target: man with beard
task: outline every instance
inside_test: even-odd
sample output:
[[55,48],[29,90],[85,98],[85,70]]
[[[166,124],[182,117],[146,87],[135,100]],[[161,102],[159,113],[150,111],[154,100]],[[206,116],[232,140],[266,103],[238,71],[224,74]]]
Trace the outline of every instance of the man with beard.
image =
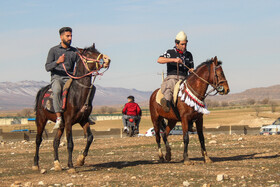
[[72,29],[69,27],[64,27],[59,30],[59,31],[61,42],[59,45],[52,47],[49,51],[47,59],[45,66],[46,71],[51,72],[51,85],[53,93],[53,106],[57,117],[56,122],[54,129],[58,129],[62,123],[62,119],[61,115],[62,111],[62,98],[61,98],[63,86],[69,78],[64,69],[62,65],[62,63],[64,64],[67,71],[71,74],[73,74],[74,67],[76,62],[79,60],[79,56],[77,54],[77,49],[70,46],[71,45],[72,37]]

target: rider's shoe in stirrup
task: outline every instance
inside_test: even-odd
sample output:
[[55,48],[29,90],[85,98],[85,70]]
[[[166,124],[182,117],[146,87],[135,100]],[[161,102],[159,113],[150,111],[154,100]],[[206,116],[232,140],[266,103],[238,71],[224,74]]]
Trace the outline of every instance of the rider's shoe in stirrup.
[[88,119],[89,125],[95,125],[96,123],[89,118]]
[[162,98],[160,102],[161,105],[164,111],[167,113],[170,111],[169,101],[164,98]]
[[59,129],[60,126],[62,122],[62,117],[57,117],[55,127],[54,125],[53,130],[58,129]]

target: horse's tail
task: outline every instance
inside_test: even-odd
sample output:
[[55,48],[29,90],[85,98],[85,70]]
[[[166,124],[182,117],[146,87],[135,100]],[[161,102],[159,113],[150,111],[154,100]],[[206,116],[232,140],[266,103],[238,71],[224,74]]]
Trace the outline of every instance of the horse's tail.
[[34,111],[36,112],[39,107],[39,103],[41,102],[43,98],[45,93],[50,89],[51,85],[48,85],[44,87],[39,90],[36,96],[35,104]]

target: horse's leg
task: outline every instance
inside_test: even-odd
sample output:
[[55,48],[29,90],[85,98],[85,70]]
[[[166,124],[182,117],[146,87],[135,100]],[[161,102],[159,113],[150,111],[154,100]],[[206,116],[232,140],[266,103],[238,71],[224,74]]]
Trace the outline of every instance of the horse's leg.
[[161,143],[160,130],[161,120],[164,120],[161,118],[162,119],[158,119],[161,117],[157,117],[153,116],[152,119],[153,124],[155,133],[156,141],[158,146],[159,162],[164,162],[163,153],[162,154]]
[[72,156],[74,145],[72,133],[72,124],[69,122],[65,122],[66,132],[67,142],[68,158],[68,166],[69,168],[68,173],[74,173],[76,172],[74,168],[72,160]]
[[55,171],[61,171],[62,169],[61,165],[60,164],[58,154],[58,150],[60,143],[61,136],[63,135],[64,127],[63,128],[59,128],[56,133],[53,143],[54,153],[54,167]]
[[192,164],[188,157],[188,148],[189,140],[188,125],[188,119],[186,115],[182,118],[182,122],[183,138],[184,146],[184,150],[183,157],[185,166],[186,165],[190,165]]
[[205,142],[203,132],[203,116],[199,117],[196,121],[196,126],[199,139],[201,147],[202,156],[204,157],[204,162],[207,163],[212,163],[212,160],[208,157],[207,152],[205,146]]
[[168,163],[171,159],[171,148],[170,146],[167,138],[170,132],[174,127],[176,125],[176,121],[168,120],[168,124],[165,130],[165,131],[162,136],[164,142],[166,147],[166,154],[165,158],[167,162],[168,160]]
[[32,170],[39,170],[39,151],[40,145],[42,141],[42,135],[45,128],[45,127],[47,120],[46,118],[39,114],[39,112],[37,112],[36,118],[35,122],[37,127],[36,144],[36,150],[34,158],[34,165],[32,166]]
[[87,136],[87,143],[84,151],[83,154],[78,156],[77,161],[77,165],[79,166],[83,166],[85,161],[85,159],[88,154],[89,149],[94,137],[93,136],[93,135],[90,128],[90,124],[88,123],[87,123],[83,126],[84,132]]

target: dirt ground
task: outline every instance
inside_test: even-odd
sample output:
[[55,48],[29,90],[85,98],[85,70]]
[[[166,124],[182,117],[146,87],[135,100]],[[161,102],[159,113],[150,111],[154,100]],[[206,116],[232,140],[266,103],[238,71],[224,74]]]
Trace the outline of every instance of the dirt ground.
[[[158,163],[157,148],[154,137],[112,138],[95,140],[90,149],[85,165],[81,167],[76,167],[76,173],[72,174],[68,174],[67,169],[67,149],[65,145],[60,147],[59,151],[61,164],[64,170],[60,172],[53,171],[53,156],[52,141],[43,141],[40,151],[40,169],[46,169],[46,173],[42,174],[39,172],[31,170],[35,148],[35,141],[23,142],[0,143],[0,186],[10,186],[15,183],[24,186],[37,186],[42,183],[45,186],[184,186],[280,186],[280,136],[240,135],[217,135],[205,134],[206,146],[210,157],[214,162],[211,164],[204,164],[200,151],[197,135],[190,135],[189,156],[194,165],[184,165],[182,161],[183,148],[182,141],[182,136],[169,136],[169,140],[172,150],[172,160],[168,163]],[[76,139],[73,156],[74,162],[85,145],[85,139]],[[222,177],[222,181],[217,181],[217,177]]]

